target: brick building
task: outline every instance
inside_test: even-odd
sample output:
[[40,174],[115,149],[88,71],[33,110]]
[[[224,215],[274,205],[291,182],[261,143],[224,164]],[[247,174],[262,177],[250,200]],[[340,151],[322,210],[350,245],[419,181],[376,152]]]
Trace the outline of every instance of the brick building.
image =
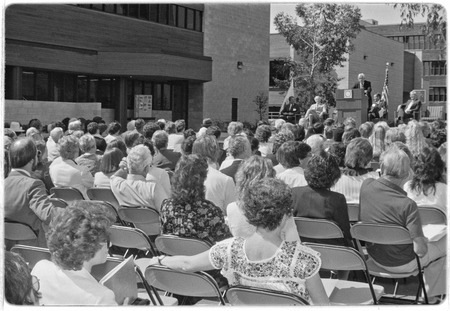
[[152,95],[153,119],[164,118],[170,120],[185,119],[189,127],[198,129],[204,116],[225,121],[237,120],[253,122],[256,118],[252,102],[260,91],[266,92],[269,79],[267,64],[269,60],[269,26],[270,4],[167,4],[84,4],[80,5],[58,4],[18,4],[7,7],[5,13],[5,122],[16,121],[26,123],[33,118],[39,118],[45,123],[73,116],[89,119],[100,114],[106,121],[119,120],[124,126],[129,118],[135,118],[134,109],[135,95]]

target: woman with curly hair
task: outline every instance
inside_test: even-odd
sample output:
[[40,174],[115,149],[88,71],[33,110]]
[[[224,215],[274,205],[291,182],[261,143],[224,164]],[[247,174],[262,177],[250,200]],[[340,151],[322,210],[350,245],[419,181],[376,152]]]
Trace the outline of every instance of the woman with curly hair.
[[114,217],[102,203],[87,201],[75,201],[53,219],[47,234],[47,243],[51,256],[51,260],[40,260],[31,271],[40,281],[40,291],[42,295],[40,305],[117,305],[114,292],[99,283],[90,273],[93,266],[104,263],[108,254],[108,230],[114,221]]
[[[238,170],[236,177],[236,187],[238,195],[238,201],[231,203],[227,206],[227,223],[233,236],[247,237],[251,235],[256,231],[256,227],[248,223],[248,221],[245,216],[243,207],[241,205],[241,199],[245,191],[251,182],[265,178],[274,178],[276,174],[271,161],[269,159],[254,155],[243,161]],[[299,237],[294,220],[292,217],[286,223],[286,227],[282,229],[283,237],[289,241],[295,241],[299,240]]]
[[255,137],[259,142],[259,147],[258,149],[263,157],[265,157],[269,154],[272,154],[273,143],[269,142],[270,136],[271,138],[272,132],[270,126],[268,125],[263,124],[263,125],[258,126],[255,133]]
[[418,206],[426,206],[435,207],[447,213],[446,197],[447,195],[447,186],[443,177],[445,165],[438,151],[433,147],[424,147],[419,154],[414,156],[415,160],[413,166],[413,170],[414,174],[411,181],[405,182],[404,189],[407,193],[408,197],[415,201]]
[[352,246],[348,210],[345,196],[329,189],[341,178],[341,173],[336,157],[323,151],[318,155],[313,155],[308,162],[304,173],[308,186],[296,187],[292,189],[293,194],[293,215],[297,217],[304,217],[318,219],[325,219],[333,221],[340,227],[344,234],[344,239],[316,240],[302,238],[302,242],[315,242],[341,245]]
[[358,137],[350,141],[346,148],[345,159],[345,168],[341,169],[342,174],[340,179],[336,183],[335,185],[331,187],[331,191],[335,191],[344,195],[347,203],[359,203],[359,199],[361,186],[364,180],[368,178],[372,178],[376,179],[379,178],[379,174],[373,170],[368,166],[373,156],[373,149],[369,141],[364,138]]
[[197,154],[193,154],[186,156],[182,156],[178,162],[172,180],[172,194],[170,198],[163,201],[160,211],[161,229],[163,234],[171,234],[183,237],[190,237],[204,240],[213,244],[218,241],[231,237],[230,232],[226,224],[222,210],[211,202],[205,199],[205,188],[204,183],[207,176],[208,166],[206,159]]
[[292,216],[292,191],[283,181],[271,178],[264,178],[250,183],[242,196],[242,204],[245,216],[250,224],[256,227],[256,231],[248,238],[236,237],[217,243],[209,250],[194,256],[188,256],[154,257],[150,263],[164,265],[172,269],[184,271],[202,271],[214,269],[222,269],[221,273],[227,278],[230,286],[241,285],[272,289],[295,294],[315,305],[326,305],[329,301],[318,273],[321,265],[320,254],[297,241],[285,241],[282,235],[282,229],[288,218]]

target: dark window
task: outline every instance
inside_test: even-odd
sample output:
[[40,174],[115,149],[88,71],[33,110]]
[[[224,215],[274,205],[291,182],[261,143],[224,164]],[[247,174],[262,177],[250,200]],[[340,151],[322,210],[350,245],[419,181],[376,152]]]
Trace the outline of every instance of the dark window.
[[189,29],[193,30],[194,28],[195,23],[194,20],[195,17],[194,10],[188,8],[186,14],[186,28]]
[[149,13],[150,21],[154,22],[158,22],[158,4],[149,4]]
[[237,121],[238,119],[238,99],[236,98],[232,98],[231,120],[233,121]]
[[128,16],[138,18],[139,16],[139,5],[137,4],[129,4],[128,7]]
[[77,102],[87,102],[88,100],[88,85],[89,87],[88,81],[88,77],[84,75],[78,75],[77,80]]
[[429,100],[430,102],[437,101],[446,101],[446,87],[434,87],[429,89]]
[[111,83],[111,79],[107,78],[103,78],[99,80],[99,90],[98,94],[99,96],[99,100],[102,104],[103,107],[111,107]]
[[177,5],[170,5],[169,10],[170,8],[169,15],[169,25],[174,26],[178,26],[176,25],[177,19]]
[[173,95],[172,97],[171,85],[167,84],[163,84],[163,90],[162,105],[162,109],[165,110],[171,110],[171,106]]
[[92,77],[89,80],[89,102],[97,102],[98,100],[97,101],[98,83],[98,78]]
[[169,9],[168,11],[169,5],[167,4],[160,4],[159,7],[159,18],[158,22],[164,24],[168,24],[168,17]]
[[46,72],[36,72],[36,100],[40,100],[45,101],[49,99],[49,82],[48,73]]
[[116,6],[118,5],[112,4],[105,4],[104,7],[104,11],[108,13],[116,13]]
[[34,100],[35,98],[35,75],[33,71],[25,71],[25,69],[22,73],[22,94],[24,99],[29,100]]
[[196,31],[200,31],[201,33],[202,29],[202,12],[200,11],[195,11],[195,29]]
[[437,76],[446,75],[446,61],[424,61],[423,66],[424,64],[424,75],[427,76]]
[[142,4],[140,5],[139,6],[139,17],[142,19],[149,20],[149,5],[147,4]]
[[270,70],[269,74],[270,74],[269,86],[272,87],[277,87],[277,85],[275,81],[275,79],[282,80],[286,80],[289,78],[290,70],[289,68],[285,66],[285,61],[281,60],[273,60],[271,61],[270,62]]
[[178,27],[185,28],[186,26],[186,8],[184,7],[178,6],[177,26]]
[[63,84],[64,100],[66,102],[75,102],[75,90],[76,92],[75,85],[75,75],[65,74],[63,76],[64,86]]

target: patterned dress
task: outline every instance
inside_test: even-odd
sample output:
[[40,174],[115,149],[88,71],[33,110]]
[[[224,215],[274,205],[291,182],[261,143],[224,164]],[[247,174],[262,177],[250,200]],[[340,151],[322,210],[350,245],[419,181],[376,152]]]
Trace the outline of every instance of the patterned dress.
[[289,242],[284,240],[279,248],[273,256],[264,260],[252,261],[248,259],[245,253],[245,239],[238,237],[219,242],[211,248],[209,255],[211,264],[217,269],[222,269],[221,273],[227,278],[230,286],[239,285],[258,287],[287,292],[295,294],[310,302],[311,302],[310,296],[305,284],[306,280],[318,273],[321,265],[320,254],[296,241]]
[[211,202],[207,200],[200,200],[192,204],[183,204],[174,205],[173,199],[167,199],[163,201],[160,211],[161,226],[163,234],[171,234],[183,237],[197,238],[209,242],[213,244],[218,241],[221,241],[232,236],[228,227],[225,222],[224,216],[222,210]]

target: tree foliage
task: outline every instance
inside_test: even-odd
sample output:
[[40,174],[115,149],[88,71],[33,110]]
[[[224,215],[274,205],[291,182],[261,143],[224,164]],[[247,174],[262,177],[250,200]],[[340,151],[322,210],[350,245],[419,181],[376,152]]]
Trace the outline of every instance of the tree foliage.
[[426,18],[426,23],[421,26],[422,31],[431,39],[436,43],[441,43],[444,47],[446,44],[446,13],[444,7],[438,4],[405,3],[393,4],[393,7],[400,9],[401,27],[412,28],[414,27],[414,19],[419,15]]
[[[361,28],[359,22],[361,18],[360,8],[347,4],[336,4],[328,3],[306,4],[301,3],[296,6],[296,13],[301,22],[298,24],[296,19],[282,12],[275,16],[274,21],[277,30],[286,38],[286,42],[294,48],[300,56],[301,62],[286,62],[287,66],[291,67],[296,88],[301,85],[304,87],[311,102],[316,88],[316,80],[320,77],[330,74],[335,66],[341,66],[347,60],[345,56],[353,50],[352,39],[355,39]],[[325,79],[327,82],[332,81],[329,79]]]
[[268,118],[268,96],[262,91],[260,91],[256,96],[254,100],[253,101],[255,105],[255,110],[258,114],[259,118],[259,120],[267,120]]

